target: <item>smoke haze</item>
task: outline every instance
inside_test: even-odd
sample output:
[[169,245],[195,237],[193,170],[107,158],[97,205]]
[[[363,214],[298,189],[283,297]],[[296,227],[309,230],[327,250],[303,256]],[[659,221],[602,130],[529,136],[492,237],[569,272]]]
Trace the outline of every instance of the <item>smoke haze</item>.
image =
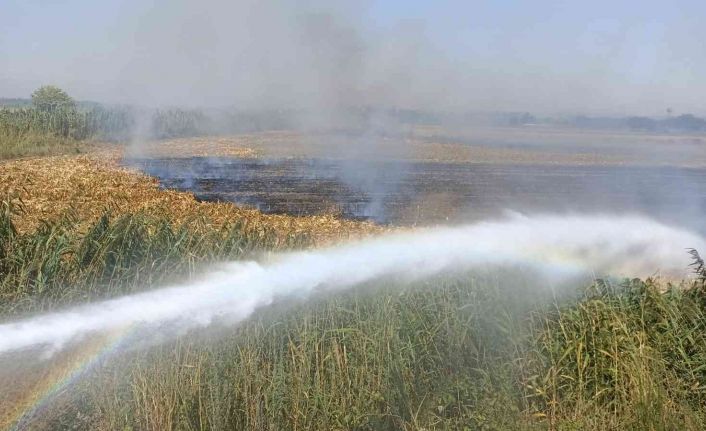
[[338,110],[351,106],[373,105],[458,110],[527,110],[534,113],[593,112],[663,114],[668,106],[676,112],[701,112],[706,86],[701,78],[706,70],[703,42],[706,7],[698,1],[620,3],[599,1],[584,5],[556,2],[420,2],[382,1],[340,2],[276,0],[142,1],[137,0],[96,2],[77,0],[62,2],[5,0],[0,18],[0,96],[25,97],[41,84],[53,83],[65,88],[76,98],[154,106],[234,106],[245,109],[305,109],[313,113],[310,120],[329,125]]

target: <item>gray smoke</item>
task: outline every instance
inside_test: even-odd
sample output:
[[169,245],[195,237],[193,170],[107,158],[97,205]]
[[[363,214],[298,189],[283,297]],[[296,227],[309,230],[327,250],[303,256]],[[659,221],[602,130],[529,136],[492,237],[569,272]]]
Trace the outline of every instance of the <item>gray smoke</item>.
[[544,1],[507,8],[501,5],[446,1],[425,5],[375,1],[269,0],[144,1],[132,0],[80,3],[7,1],[0,22],[5,30],[0,38],[0,95],[23,98],[40,85],[54,82],[80,99],[158,106],[235,106],[241,108],[316,108],[308,121],[332,124],[325,114],[337,115],[337,106],[385,105],[467,111],[594,112],[663,114],[668,106],[676,112],[703,111],[704,85],[699,78],[705,69],[700,41],[704,39],[703,9],[692,3],[680,8],[672,2],[646,4],[639,8],[605,3],[561,5]]

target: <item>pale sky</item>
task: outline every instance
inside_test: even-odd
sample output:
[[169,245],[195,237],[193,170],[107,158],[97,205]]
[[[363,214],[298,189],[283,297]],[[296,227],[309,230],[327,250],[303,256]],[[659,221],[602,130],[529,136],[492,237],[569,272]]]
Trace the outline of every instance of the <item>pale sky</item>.
[[519,110],[540,113],[641,114],[662,115],[669,106],[676,112],[705,113],[706,83],[706,2],[694,0],[670,1],[461,1],[377,0],[342,2],[279,0],[146,1],[142,0],[0,0],[0,97],[28,97],[33,89],[48,82],[60,86],[78,99],[154,105],[269,107],[323,107],[346,104],[377,104],[436,109],[486,110]]

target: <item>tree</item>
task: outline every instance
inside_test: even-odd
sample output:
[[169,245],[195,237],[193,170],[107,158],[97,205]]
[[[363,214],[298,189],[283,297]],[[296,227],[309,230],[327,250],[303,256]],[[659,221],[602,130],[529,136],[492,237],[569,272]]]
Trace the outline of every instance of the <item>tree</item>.
[[61,108],[73,108],[75,104],[74,100],[65,92],[56,86],[49,85],[43,86],[33,92],[31,96],[33,105],[38,109],[46,111],[50,111]]

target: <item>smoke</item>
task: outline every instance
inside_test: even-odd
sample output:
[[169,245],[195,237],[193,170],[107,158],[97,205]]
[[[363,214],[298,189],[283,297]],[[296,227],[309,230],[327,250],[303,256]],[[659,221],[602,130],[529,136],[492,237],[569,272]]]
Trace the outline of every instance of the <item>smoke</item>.
[[672,3],[651,2],[639,8],[606,2],[584,5],[542,1],[508,7],[504,4],[449,1],[413,4],[375,1],[270,0],[144,1],[133,0],[94,2],[6,2],[0,22],[6,30],[0,38],[0,95],[23,98],[41,84],[55,83],[81,99],[148,105],[228,106],[285,108],[377,104],[441,109],[504,110],[539,112],[597,112],[663,114],[668,106],[678,112],[703,111],[702,21],[703,8],[691,3],[680,8]]
[[[551,3],[519,4],[509,8],[493,3],[446,2],[409,5],[393,2],[342,2],[278,0],[124,1],[110,0],[89,5],[18,2],[6,6],[7,32],[0,39],[0,96],[27,96],[37,86],[54,82],[77,98],[158,108],[171,107],[201,108],[226,107],[242,112],[265,112],[285,118],[286,127],[304,130],[352,130],[354,138],[339,146],[329,134],[320,138],[328,142],[316,156],[354,158],[342,179],[374,198],[364,214],[378,215],[382,197],[395,191],[379,187],[396,181],[380,181],[380,177],[404,179],[407,171],[380,172],[366,160],[378,160],[389,154],[402,157],[411,147],[384,135],[404,135],[405,127],[385,114],[387,108],[407,108],[429,112],[450,111],[465,126],[468,111],[528,111],[532,113],[602,112],[662,115],[669,106],[676,112],[702,111],[704,63],[699,44],[703,30],[697,13],[678,17],[667,3],[644,5],[640,8],[619,8],[612,4],[563,6]],[[132,153],[140,155],[140,144],[148,137],[152,111],[146,109],[137,115]],[[215,118],[212,131],[234,130],[223,126],[232,119]]]
[[618,276],[650,276],[656,269],[666,276],[683,277],[689,262],[685,248],[706,249],[705,239],[691,233],[639,217],[578,216],[568,217],[545,216],[527,217],[515,215],[501,221],[486,222],[453,228],[440,228],[386,236],[325,249],[279,255],[265,263],[252,262],[236,262],[224,264],[217,270],[203,276],[201,281],[182,286],[168,287],[0,325],[0,354],[35,347],[56,351],[69,342],[93,333],[110,332],[130,328],[145,328],[165,336],[216,323],[233,324],[247,318],[259,308],[293,297],[305,299],[318,292],[341,290],[384,277],[394,276],[412,280],[444,272],[484,267],[519,266],[534,269],[550,283],[596,274],[608,274]]

